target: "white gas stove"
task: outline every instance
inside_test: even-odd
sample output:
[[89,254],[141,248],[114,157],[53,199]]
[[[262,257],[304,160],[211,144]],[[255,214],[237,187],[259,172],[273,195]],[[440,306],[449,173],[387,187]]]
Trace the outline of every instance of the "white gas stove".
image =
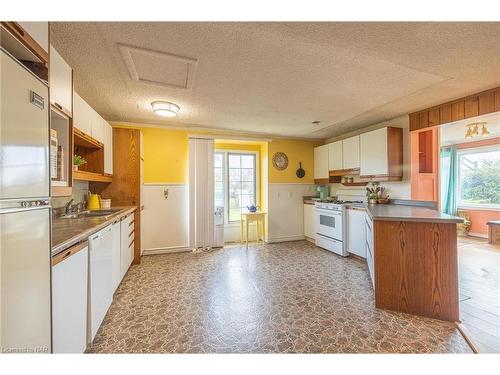
[[316,238],[315,239],[316,245],[330,251],[342,256],[348,256],[345,240],[346,234],[345,214],[346,204],[362,203],[366,202],[366,196],[363,190],[339,190],[337,193],[337,199],[319,201],[315,203],[316,218],[315,225]]

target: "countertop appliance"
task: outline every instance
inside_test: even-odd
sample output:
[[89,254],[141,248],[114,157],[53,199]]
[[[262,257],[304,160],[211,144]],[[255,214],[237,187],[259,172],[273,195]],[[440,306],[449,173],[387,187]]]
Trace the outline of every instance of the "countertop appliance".
[[50,197],[49,142],[49,93],[48,86],[29,71],[6,51],[0,47],[1,87],[0,148],[0,281],[0,351],[5,352],[51,352],[51,231],[50,226],[51,214]]
[[113,296],[112,254],[112,241],[113,237],[112,230],[112,224],[108,226],[91,236],[89,240],[89,249],[90,295],[89,299],[90,303],[89,310],[90,315],[89,320],[90,324],[88,342],[92,342],[112,302]]
[[348,256],[346,230],[347,226],[346,219],[346,205],[355,203],[358,204],[366,202],[366,196],[363,190],[338,190],[336,199],[320,200],[315,203],[316,220],[315,221],[315,230],[316,236],[315,241],[316,245],[330,251],[342,256]]

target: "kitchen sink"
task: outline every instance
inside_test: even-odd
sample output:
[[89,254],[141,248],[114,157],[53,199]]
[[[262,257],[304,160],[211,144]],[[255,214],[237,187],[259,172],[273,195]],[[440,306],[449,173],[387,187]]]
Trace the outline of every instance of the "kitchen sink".
[[61,215],[60,218],[74,219],[77,218],[98,217],[105,217],[110,216],[119,211],[121,209],[103,209],[101,210],[96,210],[92,211],[88,210],[77,213],[65,214]]

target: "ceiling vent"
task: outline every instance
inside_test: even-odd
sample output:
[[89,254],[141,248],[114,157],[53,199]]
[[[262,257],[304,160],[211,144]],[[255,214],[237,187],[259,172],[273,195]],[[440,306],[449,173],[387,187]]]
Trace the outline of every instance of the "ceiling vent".
[[123,59],[132,80],[153,85],[187,89],[192,87],[197,63],[197,59],[190,58],[162,52],[119,44],[118,46]]

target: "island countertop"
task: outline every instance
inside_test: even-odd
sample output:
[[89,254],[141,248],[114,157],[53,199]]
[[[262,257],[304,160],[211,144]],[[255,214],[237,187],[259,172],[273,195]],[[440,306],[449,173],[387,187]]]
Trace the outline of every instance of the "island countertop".
[[93,234],[122,217],[136,210],[137,206],[124,206],[122,207],[111,207],[114,209],[119,209],[118,211],[108,216],[102,217],[63,218],[53,218],[52,223],[52,248],[51,255],[54,256],[75,244],[86,239]]
[[422,207],[393,204],[380,204],[370,205],[367,205],[367,213],[373,220],[394,221],[430,222],[441,223],[459,223],[464,222],[462,218],[449,215],[433,209]]

